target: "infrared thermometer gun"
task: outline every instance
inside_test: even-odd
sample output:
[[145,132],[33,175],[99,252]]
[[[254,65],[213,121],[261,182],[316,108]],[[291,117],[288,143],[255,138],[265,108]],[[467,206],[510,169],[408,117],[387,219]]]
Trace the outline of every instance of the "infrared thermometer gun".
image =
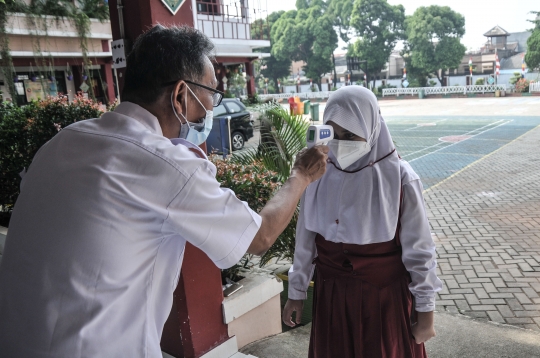
[[311,125],[308,129],[306,139],[307,147],[310,148],[316,145],[325,145],[334,138],[334,131],[332,126],[328,125]]

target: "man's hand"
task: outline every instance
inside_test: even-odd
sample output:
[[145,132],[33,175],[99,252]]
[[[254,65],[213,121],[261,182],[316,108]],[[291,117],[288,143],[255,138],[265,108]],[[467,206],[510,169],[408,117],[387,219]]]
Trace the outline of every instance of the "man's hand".
[[412,333],[414,337],[417,344],[420,344],[426,342],[430,339],[436,336],[436,333],[434,329],[434,316],[433,312],[417,312],[418,318],[418,322],[412,325]]
[[262,218],[262,223],[260,228],[247,251],[249,254],[262,255],[272,245],[287,226],[291,219],[296,209],[299,200],[308,185],[312,182],[320,178],[326,171],[326,166],[327,154],[330,149],[326,146],[316,146],[308,150],[304,150],[299,153],[292,169],[291,175],[272,199],[268,201],[266,205],[259,214]]
[[329,146],[316,146],[309,149],[303,149],[298,154],[292,170],[293,175],[298,174],[305,176],[309,181],[310,183],[320,178],[325,173],[326,169],[327,154],[329,150]]
[[[297,324],[301,323],[301,319],[303,306],[303,300],[296,300],[288,299],[283,310],[282,320],[288,327],[293,327]],[[292,315],[296,310],[296,323],[292,321]]]

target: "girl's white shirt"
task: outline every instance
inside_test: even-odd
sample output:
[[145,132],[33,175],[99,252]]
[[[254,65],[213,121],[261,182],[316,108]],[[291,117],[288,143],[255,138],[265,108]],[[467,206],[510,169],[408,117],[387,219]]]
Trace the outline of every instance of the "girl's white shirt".
[[[432,238],[425,209],[421,182],[417,175],[406,161],[400,160],[401,179],[403,194],[400,239],[402,247],[402,260],[412,279],[409,289],[415,298],[416,311],[423,312],[433,311],[435,307],[435,294],[442,289],[442,284],[436,273],[436,259],[435,244]],[[325,176],[331,176],[338,185],[327,189],[340,200],[334,200],[323,210],[329,214],[318,218],[317,230],[313,231],[306,228],[305,193],[301,200],[301,209],[296,231],[296,244],[293,265],[289,271],[289,281],[288,298],[297,300],[306,299],[308,286],[313,274],[315,266],[312,262],[317,254],[315,239],[318,231],[328,241],[362,245],[365,244],[389,241],[394,238],[372,238],[367,241],[352,233],[346,234],[348,226],[358,221],[354,211],[340,211],[340,207],[346,207],[348,202],[355,198],[338,183],[344,183],[344,178],[353,174],[341,172],[329,164]],[[337,213],[333,217],[330,213]]]
[[[359,86],[349,86],[338,89],[328,100],[324,114],[324,123],[333,122],[366,140],[371,149],[369,153],[348,167],[347,171],[360,170],[354,173],[343,172],[330,163],[324,176],[309,186],[301,200],[301,211],[297,227],[294,263],[289,274],[289,299],[304,299],[314,268],[311,261],[316,257],[315,237],[318,232],[328,241],[362,245],[391,241],[394,237],[399,214],[400,193],[403,189],[403,201],[400,236],[403,252],[403,261],[412,278],[410,289],[416,300],[416,311],[432,311],[435,307],[435,294],[442,289],[442,282],[437,278],[435,245],[432,239],[425,209],[420,179],[408,163],[398,158],[390,133],[382,116],[376,98],[371,91]],[[329,158],[339,167],[334,154],[330,151]]]

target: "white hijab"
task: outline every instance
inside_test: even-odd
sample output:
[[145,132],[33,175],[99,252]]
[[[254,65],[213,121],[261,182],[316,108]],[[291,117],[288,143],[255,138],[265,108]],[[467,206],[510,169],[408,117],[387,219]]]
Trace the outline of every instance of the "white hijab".
[[[331,162],[327,166],[327,171],[321,179],[313,183],[307,188],[302,213],[308,230],[319,233],[328,241],[361,244],[365,244],[390,241],[394,237],[398,219],[401,179],[399,158],[396,151],[378,163],[377,161],[391,153],[395,147],[387,127],[381,115],[377,101],[372,92],[360,86],[345,86],[334,92],[327,102],[323,118],[325,124],[331,121],[350,131],[366,139],[371,147],[371,151],[347,168],[347,171],[354,171],[372,163],[376,163],[355,173],[347,173],[335,168]],[[334,156],[330,151],[329,158],[338,165]]]

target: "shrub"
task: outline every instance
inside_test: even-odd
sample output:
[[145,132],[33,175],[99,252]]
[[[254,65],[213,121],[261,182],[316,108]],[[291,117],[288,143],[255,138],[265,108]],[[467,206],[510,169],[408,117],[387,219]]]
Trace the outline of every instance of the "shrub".
[[[249,164],[243,164],[228,160],[222,160],[217,156],[211,156],[210,159],[217,168],[216,178],[222,187],[231,189],[240,200],[247,202],[250,208],[259,213],[276,191],[281,185],[277,173],[267,169],[261,161],[254,161]],[[222,280],[224,285],[226,276],[236,282],[240,277],[240,270],[247,267],[250,262],[249,255],[246,254],[242,260],[231,268],[222,271]]]
[[241,101],[245,106],[249,106],[261,104],[262,102],[258,94],[256,93],[252,94],[254,95],[248,96],[244,99],[241,99]]
[[395,88],[397,87],[389,84],[384,84],[386,85],[382,85],[377,87],[378,93],[382,94],[383,90],[384,89],[391,88]]
[[529,91],[530,81],[526,79],[522,78],[515,83],[515,88],[516,92],[520,93]]
[[[294,116],[277,104],[267,104],[259,107],[261,124],[261,141],[258,148],[245,151],[232,157],[232,161],[241,164],[248,165],[255,162],[260,163],[268,170],[276,174],[278,180],[284,181],[288,178],[298,152],[306,146],[306,133],[309,126],[309,122],[304,121],[302,116]],[[295,234],[298,212],[298,207],[291,221],[272,247],[262,256],[259,263],[261,267],[274,258],[282,258],[292,260],[294,255],[295,241]]]
[[224,93],[224,98],[236,98],[236,96],[228,90],[227,89]]
[[475,85],[484,85],[485,83],[485,79],[483,78],[479,78],[475,81]]
[[20,178],[19,174],[24,168],[28,168],[34,156],[40,147],[52,138],[64,127],[77,121],[99,117],[103,112],[100,108],[100,104],[77,95],[73,102],[69,102],[66,96],[51,97],[37,102],[33,102],[23,107],[17,107],[8,102],[0,103],[0,204],[2,212],[10,212],[14,205],[19,194]]

